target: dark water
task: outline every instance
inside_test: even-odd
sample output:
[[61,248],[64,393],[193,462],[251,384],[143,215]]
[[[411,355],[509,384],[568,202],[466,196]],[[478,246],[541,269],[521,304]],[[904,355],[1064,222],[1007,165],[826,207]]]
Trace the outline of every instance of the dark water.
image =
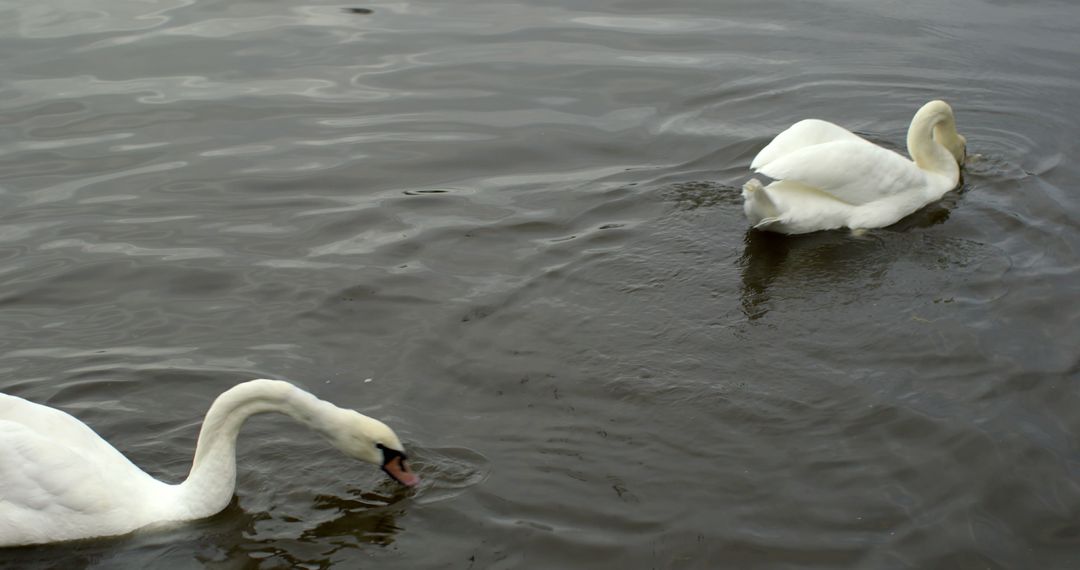
[[[152,474],[175,482],[186,475],[200,419],[215,394],[253,376],[288,378],[329,400],[383,418],[402,434],[426,483],[405,493],[284,418],[258,417],[243,431],[237,500],[213,519],[121,538],[3,551],[0,566],[15,568],[334,568],[426,569],[713,568],[1080,569],[1080,152],[1080,8],[1071,2],[678,1],[410,2],[363,4],[219,0],[0,0],[0,389],[67,410],[90,424]],[[738,192],[752,156],[777,132],[801,117],[830,119],[898,149],[913,111],[933,97],[950,101],[972,153],[962,189],[891,228],[856,236],[835,232],[792,238],[747,232]]]

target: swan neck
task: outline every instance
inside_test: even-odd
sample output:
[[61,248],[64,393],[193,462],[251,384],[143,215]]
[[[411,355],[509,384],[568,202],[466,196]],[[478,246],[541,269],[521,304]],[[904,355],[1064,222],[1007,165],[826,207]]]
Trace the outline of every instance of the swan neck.
[[179,487],[180,497],[179,508],[186,510],[182,515],[193,518],[211,515],[223,509],[229,502],[234,494],[236,478],[236,441],[244,422],[253,415],[271,412],[285,413],[325,435],[329,430],[330,418],[339,408],[285,382],[269,380],[254,380],[237,385],[221,394],[212,404],[205,418],[199,435],[192,467],[188,477]]
[[959,176],[958,158],[944,144],[955,146],[960,139],[956,129],[954,116],[947,104],[936,100],[926,105],[917,112],[910,125],[907,137],[908,150],[912,159],[920,169],[945,176],[957,180]]

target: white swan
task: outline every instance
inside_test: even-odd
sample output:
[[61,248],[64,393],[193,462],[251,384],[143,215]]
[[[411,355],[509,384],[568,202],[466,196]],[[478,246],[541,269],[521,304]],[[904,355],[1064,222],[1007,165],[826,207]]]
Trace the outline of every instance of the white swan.
[[0,393],[0,547],[124,534],[157,522],[193,520],[213,515],[226,507],[234,493],[236,473],[235,443],[242,424],[250,415],[268,412],[282,412],[311,427],[348,456],[376,464],[397,481],[410,487],[420,480],[406,465],[404,450],[396,434],[383,423],[354,411],[336,407],[287,382],[261,379],[244,382],[222,393],[211,405],[200,431],[191,472],[184,482],[173,485],[156,480],[135,465],[81,421],[64,412]]
[[798,234],[837,228],[867,229],[888,226],[939,198],[959,185],[960,166],[965,158],[966,140],[957,133],[952,109],[944,101],[930,101],[915,114],[907,133],[907,148],[914,162],[897,153],[880,147],[832,123],[814,119],[800,121],[775,137],[752,161],[751,169],[775,180],[766,187],[755,178],[743,186],[744,212],[755,228],[789,234]]

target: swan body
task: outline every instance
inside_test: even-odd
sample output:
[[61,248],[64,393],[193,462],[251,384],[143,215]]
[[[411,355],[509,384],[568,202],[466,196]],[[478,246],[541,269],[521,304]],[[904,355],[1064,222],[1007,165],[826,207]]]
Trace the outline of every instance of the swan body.
[[392,430],[378,420],[332,405],[287,382],[261,379],[238,384],[217,397],[207,414],[199,435],[193,465],[187,479],[179,484],[162,483],[141,470],[84,423],[65,412],[0,393],[0,547],[43,543],[124,534],[155,523],[191,520],[210,516],[225,508],[233,495],[236,480],[235,443],[242,424],[251,415],[267,412],[284,412],[318,432],[348,456],[380,465],[389,475],[405,485],[415,485],[419,480],[406,466],[403,446]]
[[798,234],[837,228],[867,229],[888,226],[941,197],[958,186],[966,149],[966,140],[957,133],[952,109],[944,101],[930,101],[915,114],[907,133],[907,145],[911,160],[874,144],[835,124],[815,119],[802,120],[775,137],[752,161],[751,169],[774,180],[768,186],[753,178],[743,186],[744,213],[756,229],[791,234]]

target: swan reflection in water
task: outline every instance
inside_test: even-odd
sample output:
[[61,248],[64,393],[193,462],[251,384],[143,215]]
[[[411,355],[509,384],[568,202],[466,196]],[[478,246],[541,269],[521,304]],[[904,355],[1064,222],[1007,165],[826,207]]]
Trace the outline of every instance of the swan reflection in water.
[[398,521],[405,511],[407,493],[392,489],[388,483],[380,492],[354,491],[352,498],[323,495],[315,496],[310,506],[310,519],[324,519],[297,533],[294,527],[304,523],[295,516],[276,516],[269,512],[248,512],[235,497],[222,512],[210,518],[192,522],[163,523],[123,536],[4,549],[5,561],[14,568],[51,567],[62,559],[64,569],[124,567],[136,559],[145,560],[146,552],[156,552],[155,560],[160,567],[186,567],[196,563],[212,567],[329,567],[336,552],[364,544],[383,546],[391,545],[402,528]]
[[[959,191],[951,193],[941,200],[927,206],[887,228],[865,232],[853,232],[849,230],[824,231],[792,236],[750,228],[743,236],[744,248],[736,263],[741,273],[741,309],[748,320],[754,321],[766,315],[770,311],[771,288],[779,276],[797,280],[803,293],[815,290],[829,291],[839,284],[856,280],[864,280],[875,271],[892,264],[908,250],[906,243],[910,242],[915,231],[928,228],[945,222],[963,193]],[[869,279],[868,284],[875,287],[874,281]]]

